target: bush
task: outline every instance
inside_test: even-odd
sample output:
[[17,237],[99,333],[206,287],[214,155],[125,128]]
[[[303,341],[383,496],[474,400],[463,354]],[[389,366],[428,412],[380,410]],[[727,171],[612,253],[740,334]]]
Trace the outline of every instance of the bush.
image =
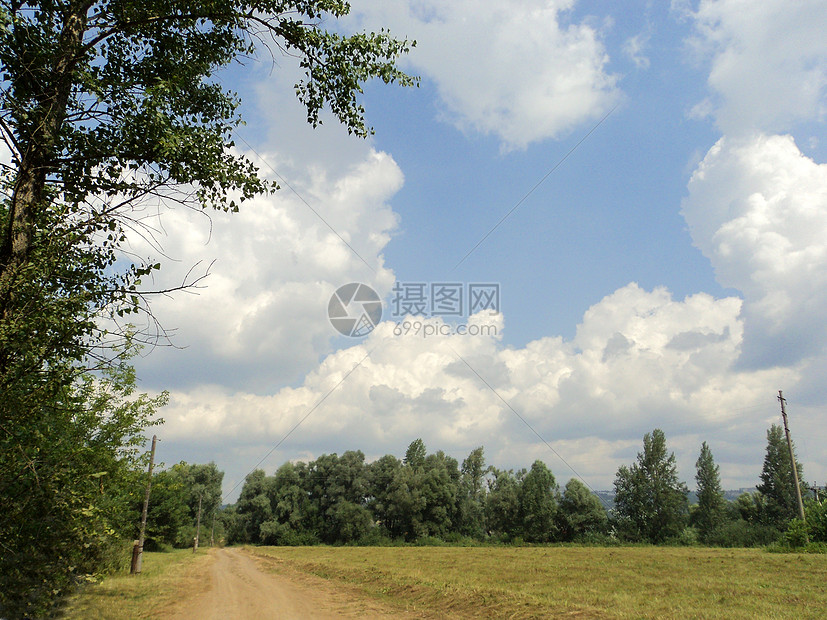
[[354,543],[348,543],[357,546],[394,546],[394,541],[389,536],[384,528],[380,527],[372,527],[368,532],[363,535]]
[[791,520],[783,538],[783,542],[791,548],[802,548],[806,546],[808,542],[808,528],[806,523],[800,519],[795,519]]
[[805,510],[809,536],[811,541],[827,543],[827,500],[820,502],[812,500],[807,502]]
[[715,546],[728,547],[756,547],[765,546],[773,543],[779,539],[780,533],[776,528],[746,521],[741,518],[724,524],[710,534],[707,540],[708,544]]
[[698,531],[692,527],[687,527],[683,529],[681,533],[676,536],[671,537],[665,540],[664,544],[668,546],[697,546],[699,543],[699,538]]
[[288,525],[280,523],[276,521],[266,521],[260,527],[260,539],[263,545],[286,546],[311,546],[319,543],[318,538],[311,532],[295,530]]

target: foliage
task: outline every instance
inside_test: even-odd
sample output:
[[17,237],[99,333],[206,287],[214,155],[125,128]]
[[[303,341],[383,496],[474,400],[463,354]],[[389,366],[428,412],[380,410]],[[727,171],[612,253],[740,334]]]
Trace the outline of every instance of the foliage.
[[630,540],[660,543],[679,534],[686,525],[688,513],[687,488],[678,478],[674,454],[667,454],[665,435],[660,429],[655,429],[651,434],[647,433],[643,441],[643,452],[638,453],[637,462],[628,467],[620,466],[615,481],[615,524],[621,534]]
[[827,499],[819,501],[810,498],[805,504],[805,513],[809,536],[811,541],[816,542],[827,543]]
[[581,541],[592,535],[598,535],[606,532],[608,521],[607,512],[599,498],[584,484],[573,477],[566,485],[560,501],[558,523],[560,534],[560,539],[564,541]]
[[808,528],[806,522],[796,518],[790,521],[783,538],[784,542],[791,548],[804,548],[809,541],[808,534]]
[[520,508],[519,491],[521,479],[525,474],[524,470],[515,475],[512,471],[498,470],[494,468],[492,472],[493,476],[488,482],[488,494],[486,498],[486,515],[489,532],[507,541],[518,535],[520,531]]
[[458,532],[465,536],[478,539],[483,538],[485,531],[485,495],[484,478],[488,470],[485,464],[484,451],[483,447],[478,447],[472,451],[466,459],[462,462],[460,482],[458,492],[457,519],[456,527]]
[[190,464],[182,462],[154,475],[147,519],[147,530],[146,535],[150,550],[167,545],[178,547],[191,547],[196,534],[198,506],[200,496],[202,514],[200,536],[201,543],[205,541],[205,533],[210,531],[213,515],[217,515],[221,499],[221,484],[223,480],[223,472],[219,471],[214,463],[204,464]]
[[[179,531],[189,523],[189,512],[186,500],[187,494],[182,480],[172,469],[160,471],[154,474],[152,480],[150,501],[148,505],[147,519],[144,550],[152,551],[176,544]],[[141,510],[143,503],[143,497],[137,498],[136,510]]]
[[[780,426],[774,424],[767,432],[767,444],[766,453],[760,477],[761,482],[756,489],[764,496],[764,507],[762,518],[764,524],[783,530],[792,519],[798,514],[797,501],[789,450],[783,430]],[[796,458],[796,466],[802,497],[806,496],[807,490],[803,477],[803,468]]]
[[346,36],[321,26],[349,13],[349,4],[324,0],[193,2],[102,0],[25,3],[1,0],[0,9],[0,135],[12,154],[0,173],[0,482],[5,507],[0,520],[2,615],[35,615],[48,608],[70,583],[105,566],[105,549],[123,531],[128,502],[117,492],[136,460],[134,439],[149,422],[148,412],[161,402],[142,398],[126,403],[127,379],[110,382],[116,401],[109,401],[84,372],[112,362],[117,367],[120,354],[113,346],[130,336],[121,319],[140,309],[149,311],[141,281],[161,265],[128,253],[126,232],[142,226],[142,209],[159,203],[230,210],[254,195],[271,189],[248,159],[233,152],[231,134],[240,123],[237,96],[216,82],[217,71],[272,45],[296,57],[306,76],[295,88],[310,123],[316,125],[325,106],[354,134],[369,135],[358,98],[363,83],[373,78],[410,85],[416,82],[397,69],[394,63],[411,45],[384,32]]
[[556,525],[559,497],[559,488],[552,473],[542,461],[536,460],[523,479],[519,492],[521,531],[523,537],[526,542],[548,542],[557,538],[557,529]]
[[712,453],[706,442],[703,441],[699,457],[696,463],[696,475],[698,504],[691,514],[691,523],[698,531],[698,535],[703,542],[710,538],[717,528],[721,526],[726,516],[726,502],[720,482],[719,468],[715,463]]
[[[137,497],[143,498],[144,428],[160,422],[154,419],[156,410],[167,402],[165,393],[155,398],[135,394],[135,372],[124,364],[109,368],[99,377],[85,375],[39,404],[35,415],[29,422],[1,435],[0,462],[0,494],[5,498],[0,520],[0,617],[40,616],[46,613],[59,595],[66,593],[73,586],[119,564],[119,558],[128,558],[123,541],[131,541],[139,514],[135,509]],[[12,399],[4,398],[0,407],[6,410]]]

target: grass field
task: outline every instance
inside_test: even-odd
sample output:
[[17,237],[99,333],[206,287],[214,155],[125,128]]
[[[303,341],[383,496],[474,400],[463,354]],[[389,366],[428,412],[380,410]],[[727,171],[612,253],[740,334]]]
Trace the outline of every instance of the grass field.
[[100,583],[86,586],[68,601],[63,618],[82,620],[94,619],[109,620],[159,618],[164,616],[163,610],[185,591],[204,587],[203,582],[196,577],[206,563],[211,560],[205,551],[196,555],[189,549],[163,553],[144,553],[141,575],[130,575],[127,571],[109,576]]
[[397,548],[263,547],[250,549],[258,555],[269,558],[273,570],[293,569],[359,586],[363,591],[409,610],[458,617],[498,617],[521,618],[562,616],[580,618],[824,618],[827,613],[827,555],[771,554],[760,550],[728,549],[630,547],[608,548],[584,547],[545,547],[511,548],[407,547]]
[[[290,547],[247,547],[250,552],[263,559],[264,568],[278,573],[315,575],[343,585],[356,596],[374,597],[389,605],[429,617],[590,618],[825,618],[827,611],[827,555],[775,554],[760,550],[650,547]],[[138,578],[125,574],[110,576],[102,584],[86,587],[70,604],[66,618],[99,618],[110,620],[165,617],[165,609],[182,594],[206,588],[206,570],[212,560],[208,552],[197,554],[187,550],[166,553],[145,553],[143,574]]]

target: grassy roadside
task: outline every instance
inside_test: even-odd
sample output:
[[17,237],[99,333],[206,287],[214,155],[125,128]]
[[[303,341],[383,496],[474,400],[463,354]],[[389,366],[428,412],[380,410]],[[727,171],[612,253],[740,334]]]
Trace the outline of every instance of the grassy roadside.
[[202,577],[206,568],[212,560],[212,554],[207,550],[194,554],[189,548],[165,553],[144,552],[141,575],[130,575],[127,571],[109,576],[100,583],[87,585],[67,602],[62,618],[84,620],[91,618],[106,620],[125,620],[163,617],[163,610],[186,592],[205,587]]
[[506,617],[521,618],[559,616],[586,618],[690,617],[695,618],[821,618],[827,608],[827,555],[769,554],[759,550],[729,549],[635,547],[606,548],[584,547],[475,548],[401,547],[263,547],[250,549],[254,554],[267,559],[271,569],[278,572],[295,570],[354,585],[370,595],[412,611],[464,617]]

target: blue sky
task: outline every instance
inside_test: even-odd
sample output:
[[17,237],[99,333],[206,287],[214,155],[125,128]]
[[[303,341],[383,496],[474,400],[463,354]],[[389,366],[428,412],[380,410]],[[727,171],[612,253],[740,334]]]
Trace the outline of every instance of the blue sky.
[[[246,124],[235,146],[291,186],[249,205],[233,216],[164,212],[162,246],[169,257],[161,276],[175,283],[194,262],[215,260],[205,290],[156,302],[153,310],[181,348],[156,349],[137,363],[145,390],[172,392],[161,434],[164,462],[214,460],[226,472],[225,491],[240,481],[310,410],[312,414],[260,465],[269,472],[288,460],[360,448],[371,460],[389,452],[399,456],[417,436],[461,460],[479,444],[495,466],[526,467],[540,457],[563,483],[575,474],[500,400],[502,396],[593,488],[609,488],[618,467],[633,460],[645,432],[661,427],[691,488],[700,442],[709,441],[727,487],[753,486],[758,480],[768,425],[778,420],[777,389],[784,389],[806,479],[822,483],[827,475],[827,451],[821,438],[827,346],[827,163],[823,124],[827,113],[827,6],[822,2],[748,4],[736,0],[660,3],[644,2],[504,1],[494,3],[364,0],[340,26],[345,30],[385,27],[419,42],[402,66],[423,79],[418,89],[368,84],[363,101],[376,135],[366,141],[351,138],[328,117],[318,130],[308,129],[291,91],[298,74],[289,57],[229,69],[221,80],[241,93]],[[496,282],[501,286],[502,313],[463,320],[497,326],[497,336],[395,337],[390,319],[361,341],[338,336],[325,317],[329,296],[342,284],[365,281],[389,301],[393,282]],[[561,163],[459,267],[455,265],[565,157]],[[303,203],[307,202],[366,260],[370,269]]]

